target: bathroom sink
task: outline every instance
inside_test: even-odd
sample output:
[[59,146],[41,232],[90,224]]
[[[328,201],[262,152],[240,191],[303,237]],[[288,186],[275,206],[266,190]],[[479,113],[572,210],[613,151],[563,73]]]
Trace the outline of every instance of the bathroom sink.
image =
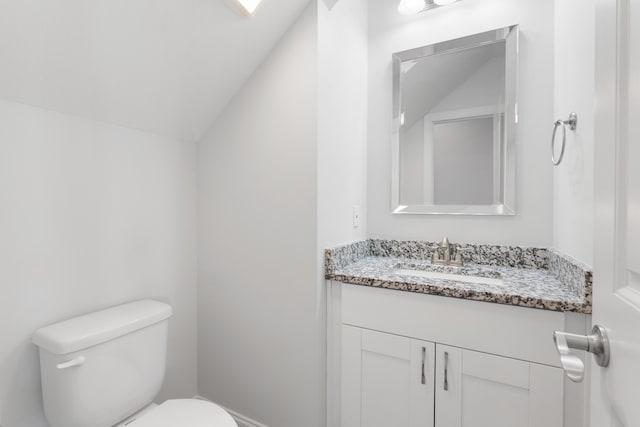
[[471,268],[442,266],[424,265],[398,264],[393,273],[405,276],[411,276],[441,280],[445,280],[468,283],[501,286],[505,284],[499,272],[491,270]]

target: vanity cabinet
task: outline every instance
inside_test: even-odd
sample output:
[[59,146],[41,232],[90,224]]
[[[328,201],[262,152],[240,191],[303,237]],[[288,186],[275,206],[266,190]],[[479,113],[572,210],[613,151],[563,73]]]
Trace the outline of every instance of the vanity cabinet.
[[348,326],[343,326],[343,427],[434,427],[434,391],[435,347],[434,343]]
[[583,384],[572,384],[566,379],[552,340],[553,330],[568,330],[583,334],[591,320],[583,314],[557,312],[412,293],[332,282],[329,293],[328,336],[329,372],[328,427],[583,427],[584,421],[586,389]]
[[436,345],[435,427],[563,427],[563,373],[561,369],[524,361],[443,345]]
[[342,427],[540,427],[563,427],[563,373],[561,369],[523,361],[346,325],[343,329]]

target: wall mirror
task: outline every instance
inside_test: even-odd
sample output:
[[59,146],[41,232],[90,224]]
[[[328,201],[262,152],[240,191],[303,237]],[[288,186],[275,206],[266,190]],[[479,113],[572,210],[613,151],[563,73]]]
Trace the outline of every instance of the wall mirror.
[[396,214],[514,215],[515,183],[515,129],[517,121],[517,96],[518,26],[512,26],[393,54],[393,99],[392,210]]

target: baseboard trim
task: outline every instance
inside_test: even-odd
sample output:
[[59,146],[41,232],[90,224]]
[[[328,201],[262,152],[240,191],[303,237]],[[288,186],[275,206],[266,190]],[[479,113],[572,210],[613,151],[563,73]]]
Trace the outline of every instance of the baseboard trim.
[[[236,412],[217,403],[216,404],[226,410],[235,420],[239,427],[268,427],[268,426]],[[194,396],[198,399],[208,401],[212,401],[201,396]]]

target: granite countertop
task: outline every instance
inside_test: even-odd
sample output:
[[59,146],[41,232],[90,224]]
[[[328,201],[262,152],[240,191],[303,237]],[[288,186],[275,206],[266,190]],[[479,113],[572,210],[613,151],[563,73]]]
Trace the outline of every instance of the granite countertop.
[[[435,265],[430,262],[432,242],[409,242],[378,240],[368,240],[327,250],[325,260],[326,278],[344,283],[435,295],[564,312],[591,313],[591,272],[589,268],[566,256],[548,249],[506,246],[466,245],[473,248],[463,267]],[[449,277],[425,277],[420,275],[420,270],[441,274],[484,277],[486,283],[469,283],[467,279],[453,280]]]

